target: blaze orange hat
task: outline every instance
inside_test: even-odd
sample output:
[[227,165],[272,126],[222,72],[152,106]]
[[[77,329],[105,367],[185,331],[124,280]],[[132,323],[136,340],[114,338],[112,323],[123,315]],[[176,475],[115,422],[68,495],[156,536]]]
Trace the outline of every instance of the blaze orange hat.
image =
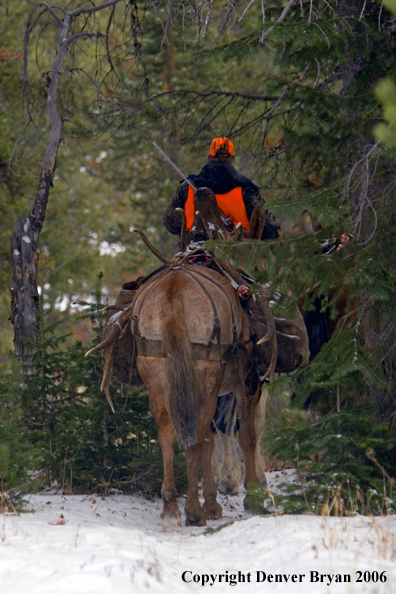
[[225,137],[220,137],[212,140],[210,148],[210,155],[215,157],[220,148],[222,152],[226,153],[231,156],[234,156],[234,145],[231,140]]

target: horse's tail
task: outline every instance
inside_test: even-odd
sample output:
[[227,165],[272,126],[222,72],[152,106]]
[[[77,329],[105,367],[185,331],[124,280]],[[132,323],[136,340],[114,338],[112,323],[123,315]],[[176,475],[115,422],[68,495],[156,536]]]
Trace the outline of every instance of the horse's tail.
[[163,346],[166,357],[167,374],[169,379],[169,396],[171,417],[179,439],[184,446],[191,446],[198,442],[197,430],[198,426],[200,396],[195,376],[193,352],[184,316],[182,295],[172,287],[168,294],[169,299],[166,303],[162,325]]

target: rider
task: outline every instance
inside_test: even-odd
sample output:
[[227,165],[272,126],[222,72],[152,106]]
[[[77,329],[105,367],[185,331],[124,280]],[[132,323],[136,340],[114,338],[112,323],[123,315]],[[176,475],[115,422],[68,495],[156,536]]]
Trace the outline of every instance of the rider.
[[[264,203],[258,187],[250,180],[236,171],[232,164],[235,160],[234,147],[232,141],[224,137],[213,139],[208,157],[208,162],[198,175],[191,175],[187,178],[198,188],[207,187],[215,193],[217,202],[220,209],[235,224],[241,222],[245,229],[249,229],[249,221],[255,207]],[[164,225],[171,234],[180,234],[182,221],[181,214],[175,210],[182,207],[186,212],[187,232],[191,229],[194,217],[194,190],[183,180],[177,191],[170,202],[164,216]],[[280,228],[275,218],[269,211],[264,210],[265,224],[261,239],[277,239],[280,233]]]

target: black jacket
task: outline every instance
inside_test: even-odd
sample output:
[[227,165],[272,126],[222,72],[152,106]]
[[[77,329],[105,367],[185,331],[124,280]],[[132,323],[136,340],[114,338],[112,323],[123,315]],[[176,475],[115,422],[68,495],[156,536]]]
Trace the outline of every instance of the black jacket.
[[[211,161],[206,164],[198,175],[191,175],[187,178],[192,181],[197,188],[206,187],[210,188],[215,194],[225,194],[237,187],[242,187],[242,195],[249,220],[256,205],[262,205],[264,201],[260,194],[259,188],[250,180],[246,177],[238,173],[233,166],[228,163],[221,161]],[[181,230],[181,215],[176,210],[176,208],[184,208],[188,195],[188,186],[187,182],[183,181],[167,207],[164,217],[164,224],[168,231],[173,234],[180,234]],[[262,239],[276,239],[278,236],[279,226],[274,216],[268,211],[264,211],[265,219],[266,220],[264,229]]]

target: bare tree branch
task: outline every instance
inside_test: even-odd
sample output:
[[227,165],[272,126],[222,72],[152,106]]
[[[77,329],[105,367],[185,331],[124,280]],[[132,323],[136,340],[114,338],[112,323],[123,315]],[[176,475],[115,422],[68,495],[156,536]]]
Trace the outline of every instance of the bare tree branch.
[[65,16],[66,12],[63,8],[62,8],[58,6],[52,6],[50,5],[46,2],[37,2],[33,8],[34,12],[37,8],[42,7],[44,7],[54,18],[60,28],[62,25],[62,20],[59,18],[54,9],[56,8],[61,11]]
[[115,5],[124,0],[108,0],[108,1],[102,4],[88,8],[80,7],[75,9],[69,13],[68,13],[72,18],[73,19],[81,14],[92,14],[94,13]]
[[116,71],[113,64],[112,58],[110,53],[109,42],[109,34],[112,21],[114,17],[115,9],[116,5],[113,5],[111,12],[106,29],[106,47],[107,59],[112,72],[113,72],[119,81],[121,81],[120,77]]
[[250,100],[259,101],[276,101],[280,98],[277,96],[272,96],[252,95],[247,93],[219,91],[204,91],[200,92],[194,89],[176,89],[169,91],[165,92],[154,95],[146,99],[146,101],[155,101],[163,97],[176,94],[192,94],[206,99],[212,96],[219,96],[239,98]]
[[100,38],[105,37],[105,35],[99,32],[80,32],[71,36],[67,39],[67,43],[69,44],[71,43],[77,39],[86,37],[91,38],[95,37]]
[[208,7],[208,11],[202,28],[201,37],[204,38],[206,34],[209,24],[212,14],[212,9],[214,0],[209,0]]
[[[279,17],[276,22],[276,24],[278,24],[282,23],[291,9],[294,4],[295,4],[296,0],[289,0],[289,1]],[[264,43],[265,40],[272,31],[274,30],[275,26],[273,25],[263,32],[261,37],[260,39],[260,43]]]

